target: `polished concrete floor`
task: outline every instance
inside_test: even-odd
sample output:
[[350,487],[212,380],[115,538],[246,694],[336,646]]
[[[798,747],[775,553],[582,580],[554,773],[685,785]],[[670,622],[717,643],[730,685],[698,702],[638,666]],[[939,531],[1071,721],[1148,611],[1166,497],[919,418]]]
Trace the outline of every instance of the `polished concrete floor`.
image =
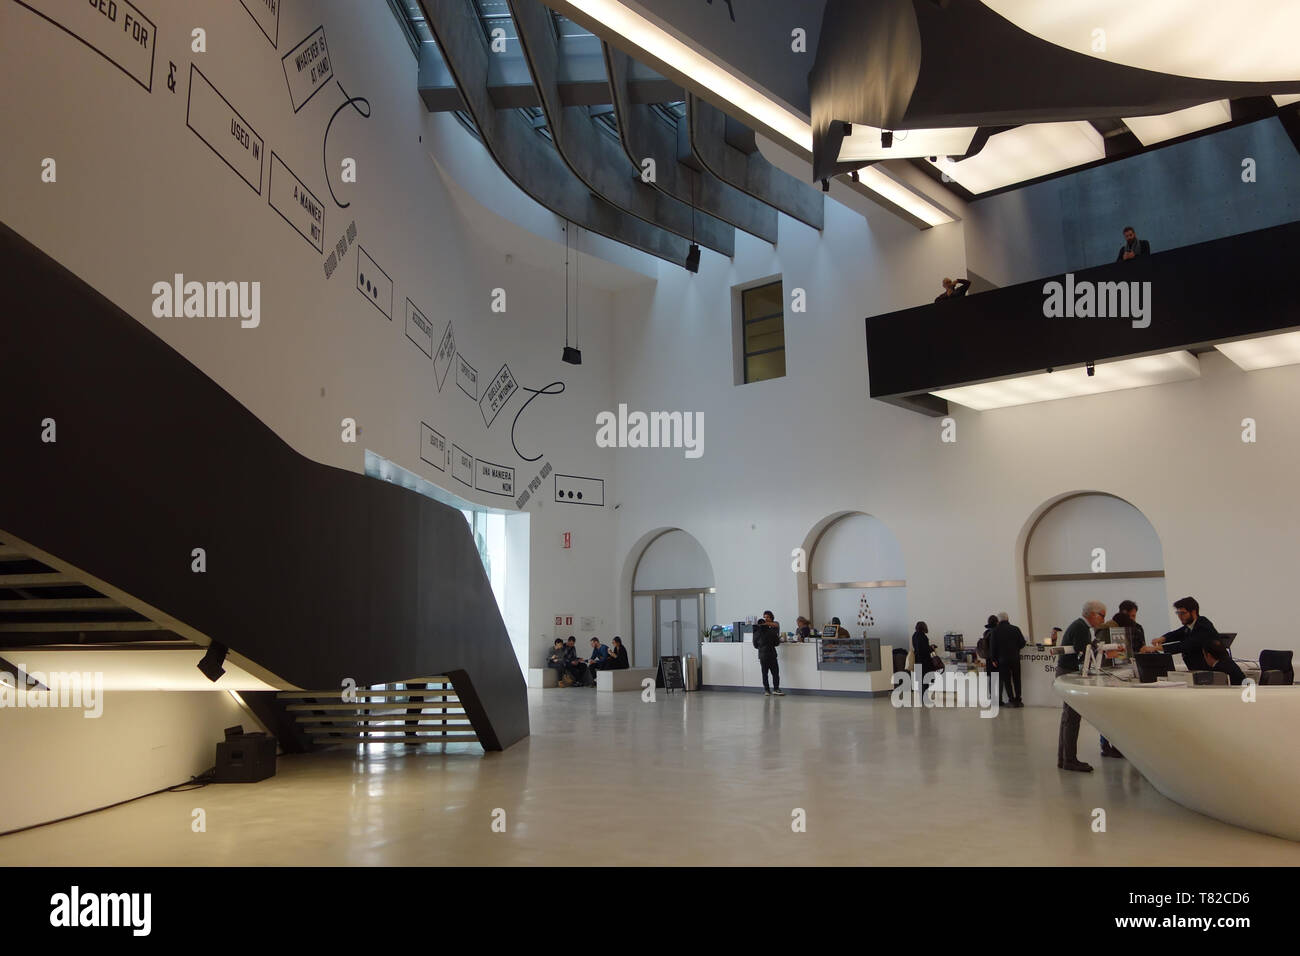
[[[1059,771],[1055,765],[1057,709],[1024,708],[984,720],[970,710],[895,710],[889,701],[711,692],[665,695],[648,704],[637,693],[601,694],[585,689],[530,690],[533,736],[504,753],[487,755],[468,745],[445,755],[432,748],[401,755],[386,747],[281,758],[276,778],[253,785],[214,785],[189,793],[166,793],[59,824],[0,838],[0,864],[82,865],[811,864],[898,865],[1300,865],[1300,844],[1221,824],[1165,800],[1125,761],[1099,758],[1096,733],[1084,723],[1079,754],[1097,768],[1089,775]],[[192,809],[206,810],[207,832],[191,832]],[[806,832],[792,832],[795,808],[806,811]],[[1095,808],[1105,810],[1106,833],[1092,830]],[[504,810],[505,833],[493,831],[494,810]]]

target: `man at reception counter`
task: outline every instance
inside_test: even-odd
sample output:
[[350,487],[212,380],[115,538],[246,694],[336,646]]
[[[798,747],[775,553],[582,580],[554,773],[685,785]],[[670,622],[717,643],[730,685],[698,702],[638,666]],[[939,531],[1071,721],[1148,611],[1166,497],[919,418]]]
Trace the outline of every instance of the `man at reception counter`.
[[[1082,608],[1081,616],[1068,626],[1063,637],[1063,646],[1073,647],[1073,651],[1061,655],[1055,672],[1057,677],[1079,671],[1082,656],[1093,638],[1093,629],[1101,626],[1106,619],[1107,607],[1100,601],[1086,601]],[[1091,772],[1094,768],[1089,764],[1077,759],[1077,743],[1081,717],[1068,703],[1064,702],[1058,738],[1058,768],[1082,772]]]
[[1199,603],[1190,596],[1174,602],[1175,612],[1181,623],[1180,627],[1166,633],[1152,642],[1156,649],[1170,654],[1180,652],[1187,669],[1192,671],[1209,669],[1204,656],[1205,646],[1219,634],[1209,619],[1199,616]]
[[1228,675],[1230,684],[1236,686],[1242,685],[1245,679],[1244,674],[1238,665],[1232,659],[1227,647],[1222,640],[1216,637],[1209,640],[1202,651],[1206,665],[1210,670]]

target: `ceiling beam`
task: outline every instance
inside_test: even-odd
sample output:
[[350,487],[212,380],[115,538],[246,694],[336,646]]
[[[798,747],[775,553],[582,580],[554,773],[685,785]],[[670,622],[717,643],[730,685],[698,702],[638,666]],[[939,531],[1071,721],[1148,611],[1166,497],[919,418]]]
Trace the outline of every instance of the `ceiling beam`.
[[520,189],[554,213],[583,228],[678,265],[684,266],[689,244],[678,237],[623,212],[594,193],[572,173],[555,148],[538,134],[518,110],[497,110],[487,88],[491,57],[472,0],[420,0],[428,23],[438,42],[421,44],[420,76],[432,76],[444,67],[454,79],[468,113],[497,164]]
[[508,0],[517,34],[546,115],[555,147],[575,176],[606,201],[652,225],[729,257],[734,256],[734,228],[712,217],[698,215],[691,206],[641,180],[641,169],[632,163],[619,143],[596,128],[585,107],[564,106],[559,87],[560,51],[550,10],[538,0]]
[[631,74],[635,64],[627,54],[607,44],[603,44],[606,66],[621,139],[625,150],[633,163],[639,167],[646,158],[654,161],[656,174],[652,185],[680,200],[692,202],[702,214],[715,217],[770,243],[776,244],[778,233],[778,218],[775,210],[723,182],[697,164],[682,163],[679,151],[679,132],[684,119],[671,126],[650,107],[635,101],[631,88]]
[[[691,149],[702,167],[718,178],[771,207],[819,230],[824,228],[824,196],[821,192],[774,166],[759,153],[751,132],[718,109],[690,93],[687,100],[688,126]],[[736,142],[741,142],[745,148],[737,148]]]

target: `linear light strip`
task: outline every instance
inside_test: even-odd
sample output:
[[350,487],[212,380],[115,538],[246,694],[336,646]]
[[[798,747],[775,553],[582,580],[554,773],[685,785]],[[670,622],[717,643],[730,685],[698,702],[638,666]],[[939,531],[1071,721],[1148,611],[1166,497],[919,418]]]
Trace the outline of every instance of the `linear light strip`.
[[1300,364],[1300,332],[1289,332],[1280,334],[1263,336],[1220,344],[1215,347],[1240,368],[1247,371]]
[[869,166],[858,171],[861,183],[887,200],[904,209],[912,215],[931,226],[940,225],[956,221],[954,217],[924,199],[906,187],[892,179],[875,167]]
[[[566,0],[569,4],[676,71],[691,78],[716,95],[808,152],[812,150],[813,138],[810,124],[660,27],[616,0]],[[930,226],[955,221],[946,212],[930,205],[921,197],[880,174],[861,176],[866,186]],[[913,131],[920,136],[930,131]]]
[[1189,352],[1180,350],[1172,352],[1096,364],[1094,376],[1087,375],[1085,368],[1079,367],[935,391],[932,395],[978,411],[1049,401],[1187,380],[1200,377],[1199,361]]
[[813,144],[811,126],[800,117],[781,106],[644,17],[614,0],[567,0],[573,7],[595,19],[665,64],[699,82],[718,96],[736,106],[793,142],[810,151]]

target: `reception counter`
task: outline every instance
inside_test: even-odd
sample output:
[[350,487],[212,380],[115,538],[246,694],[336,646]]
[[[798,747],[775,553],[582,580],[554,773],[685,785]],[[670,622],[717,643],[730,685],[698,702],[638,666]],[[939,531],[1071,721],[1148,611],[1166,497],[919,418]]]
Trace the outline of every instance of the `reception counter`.
[[1293,732],[1300,723],[1300,685],[1255,686],[1253,702],[1242,698],[1246,689],[1239,686],[1194,687],[1181,682],[1121,683],[1111,679],[1069,675],[1054,680],[1055,692],[1112,742],[1160,793],[1181,805],[1227,823],[1300,842],[1300,737]]
[[[782,643],[777,649],[781,689],[790,693],[827,694],[854,696],[881,696],[890,694],[892,670],[892,647],[882,644],[880,652],[882,667],[877,671],[822,671],[817,668],[817,642],[800,643]],[[705,642],[701,646],[702,663],[701,690],[762,690],[762,677],[756,651],[750,642],[738,643]]]

